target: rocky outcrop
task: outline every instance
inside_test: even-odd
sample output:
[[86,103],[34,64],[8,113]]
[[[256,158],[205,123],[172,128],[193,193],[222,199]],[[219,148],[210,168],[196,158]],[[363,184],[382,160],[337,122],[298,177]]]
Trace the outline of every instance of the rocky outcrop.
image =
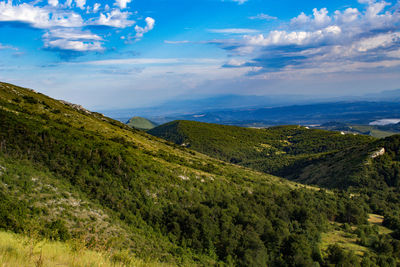
[[371,158],[375,158],[381,156],[385,154],[385,148],[382,148],[374,152],[373,153],[371,156]]
[[93,113],[84,108],[80,105],[71,103],[63,100],[58,100],[62,103],[75,109],[79,111],[81,111],[88,114],[89,114]]

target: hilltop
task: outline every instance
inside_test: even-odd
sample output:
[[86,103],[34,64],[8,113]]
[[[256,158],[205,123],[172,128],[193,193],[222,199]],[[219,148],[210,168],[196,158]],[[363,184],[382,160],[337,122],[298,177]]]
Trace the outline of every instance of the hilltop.
[[[355,236],[353,242],[363,237],[365,242],[360,245],[366,253],[362,259],[376,264],[395,261],[397,241],[387,234],[378,240],[379,231],[373,231],[367,221],[370,210],[363,198],[301,185],[278,177],[221,161],[160,139],[94,112],[89,111],[79,106],[52,99],[28,89],[0,82],[0,216],[0,229],[35,237],[33,240],[47,239],[74,243],[78,240],[85,247],[105,253],[117,253],[119,262],[134,255],[136,259],[185,266],[277,266],[347,264],[361,262],[361,257],[345,246],[335,246],[329,238],[321,239],[322,233],[333,234],[342,224],[345,231]],[[389,247],[392,252],[382,253],[378,249],[383,246]],[[358,234],[352,232],[358,228]]]
[[144,130],[148,130],[152,129],[157,126],[157,124],[145,118],[136,116],[128,120],[126,123],[128,126],[133,127],[137,129]]

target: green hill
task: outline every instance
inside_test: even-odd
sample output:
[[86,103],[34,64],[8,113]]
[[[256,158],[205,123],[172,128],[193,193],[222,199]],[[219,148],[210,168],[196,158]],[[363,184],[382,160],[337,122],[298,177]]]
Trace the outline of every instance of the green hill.
[[283,126],[264,129],[254,129],[186,121],[175,121],[155,128],[148,132],[155,135],[220,159],[265,172],[283,176],[291,180],[305,184],[317,185],[325,188],[345,190],[354,196],[356,195],[362,198],[372,211],[387,216],[384,218],[390,218],[388,224],[400,234],[400,135],[393,135],[384,139],[378,139],[361,135],[345,134],[296,126]]
[[144,130],[148,130],[152,129],[157,126],[157,124],[145,118],[136,116],[134,117],[133,117],[125,123],[129,126],[137,129]]
[[[398,242],[389,235],[380,236],[367,222],[369,207],[363,197],[352,196],[344,192],[330,192],[300,185],[280,178],[221,161],[170,143],[129,127],[124,124],[70,103],[55,100],[27,89],[0,82],[0,229],[34,237],[32,243],[44,238],[73,244],[77,242],[83,246],[102,253],[115,252],[120,263],[133,256],[145,262],[157,262],[183,266],[305,266],[337,264],[349,266],[365,260],[378,265],[383,262],[396,262]],[[330,241],[337,231],[333,227],[343,227],[344,232],[358,236],[345,242],[361,242],[368,254],[356,256],[350,246],[339,246]],[[10,247],[2,254],[14,251],[19,256],[19,249]],[[393,214],[391,227],[395,228],[396,218]],[[320,239],[325,232],[329,238]]]
[[313,129],[297,126],[281,126],[264,129],[259,129],[220,125],[188,121],[175,121],[157,127],[149,131],[149,133],[178,144],[225,161],[248,167],[267,173],[274,174],[280,176],[290,176],[296,173],[314,160],[329,154],[351,147],[356,147],[370,143],[374,138],[360,135],[343,135],[337,132]]

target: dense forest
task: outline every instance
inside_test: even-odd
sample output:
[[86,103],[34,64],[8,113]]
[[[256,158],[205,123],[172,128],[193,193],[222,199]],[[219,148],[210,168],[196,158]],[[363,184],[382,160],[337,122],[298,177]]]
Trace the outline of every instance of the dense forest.
[[[380,210],[363,194],[357,195],[338,190],[328,190],[305,186],[287,180],[215,159],[157,138],[96,113],[90,112],[79,106],[55,100],[29,90],[0,82],[0,220],[1,229],[46,239],[64,241],[83,240],[84,246],[102,251],[126,252],[142,259],[169,263],[173,265],[189,266],[193,265],[212,266],[396,266],[400,255],[400,246],[398,230],[399,222],[397,210],[393,209],[390,215],[385,213],[384,225],[394,230],[368,223],[369,213]],[[292,135],[293,139],[276,138],[275,144],[286,153],[279,153],[265,141],[262,147],[277,155],[311,155],[316,153],[318,158],[329,152],[339,151],[351,145],[359,146],[373,142],[367,137],[348,136],[348,139],[321,131],[315,131],[311,140],[301,143],[301,136]],[[383,167],[377,170],[391,190],[398,179],[392,179],[392,168],[396,169],[398,158],[398,138],[394,141],[387,140],[387,153],[372,163]],[[361,253],[337,244],[331,237],[333,233],[342,233],[354,239],[354,245],[361,249]],[[276,162],[272,169],[283,173],[283,167]],[[382,198],[378,198],[378,205],[386,205]],[[300,144],[291,148],[286,142],[296,143]],[[293,127],[282,127],[290,133]]]

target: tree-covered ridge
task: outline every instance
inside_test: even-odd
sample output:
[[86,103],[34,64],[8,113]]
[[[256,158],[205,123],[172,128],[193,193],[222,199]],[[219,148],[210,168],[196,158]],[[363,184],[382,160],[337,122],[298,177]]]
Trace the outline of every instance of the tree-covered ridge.
[[151,134],[217,158],[226,161],[255,169],[261,171],[281,176],[287,176],[297,172],[299,168],[306,166],[309,162],[324,155],[352,147],[356,147],[367,143],[373,140],[373,138],[359,135],[343,135],[338,132],[327,131],[298,126],[283,126],[273,127],[266,129],[256,129],[195,122],[191,121],[175,121],[157,127],[149,131]]
[[[342,261],[349,263],[360,262],[360,258],[340,248],[332,247],[325,251],[320,250],[322,232],[329,230],[329,222],[346,223],[354,226],[366,224],[369,208],[361,198],[305,187],[279,178],[222,162],[178,146],[173,145],[98,114],[87,111],[78,106],[63,103],[26,89],[2,83],[0,87],[0,193],[2,200],[0,204],[0,228],[17,232],[34,232],[51,239],[64,240],[82,238],[82,233],[90,229],[91,236],[84,236],[86,245],[100,244],[106,248],[127,250],[140,258],[172,263],[176,265],[298,266],[325,265]],[[388,254],[381,254],[368,243],[371,255],[364,257],[373,262],[392,262],[396,256],[392,238],[387,236],[392,252]],[[95,212],[91,218],[81,217],[87,211]]]

